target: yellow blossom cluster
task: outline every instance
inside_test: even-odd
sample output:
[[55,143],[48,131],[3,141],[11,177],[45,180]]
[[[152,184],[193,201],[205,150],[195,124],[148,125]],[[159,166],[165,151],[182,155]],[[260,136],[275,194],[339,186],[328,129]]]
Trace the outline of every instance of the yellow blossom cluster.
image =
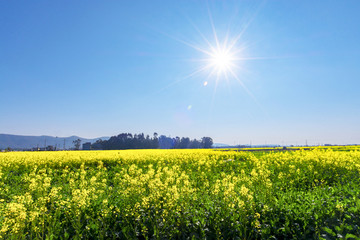
[[[27,152],[0,153],[0,238],[23,239],[25,235],[35,239],[43,239],[52,236],[76,236],[80,238],[97,238],[98,236],[118,238],[135,238],[142,234],[146,238],[150,235],[167,238],[179,236],[181,227],[188,229],[199,229],[199,236],[205,236],[212,228],[216,238],[220,238],[226,231],[223,226],[233,227],[236,234],[250,234],[243,226],[252,227],[257,234],[264,234],[266,224],[262,224],[267,215],[289,198],[294,198],[291,194],[310,189],[315,192],[324,189],[324,185],[351,184],[351,176],[356,177],[360,171],[360,153],[357,148],[349,147],[349,149],[319,149],[291,151],[276,151],[259,154],[232,150],[142,150],[96,151]],[[337,198],[334,202],[334,211],[344,212],[349,204]]]

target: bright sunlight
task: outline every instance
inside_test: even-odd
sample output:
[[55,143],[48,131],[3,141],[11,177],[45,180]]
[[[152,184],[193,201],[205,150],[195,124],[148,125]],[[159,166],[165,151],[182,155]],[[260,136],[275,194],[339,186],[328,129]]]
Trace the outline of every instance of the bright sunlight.
[[225,73],[229,71],[234,67],[234,63],[233,62],[235,59],[229,50],[230,49],[215,49],[210,56],[209,63],[210,64],[212,68],[216,69],[217,74]]

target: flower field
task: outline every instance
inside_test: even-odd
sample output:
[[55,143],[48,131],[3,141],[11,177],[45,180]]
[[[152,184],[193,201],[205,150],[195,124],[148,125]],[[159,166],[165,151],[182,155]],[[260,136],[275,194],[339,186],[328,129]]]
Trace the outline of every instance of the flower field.
[[4,239],[264,239],[360,239],[360,149],[356,147],[347,147],[340,149],[321,149],[256,153],[219,150],[142,150],[96,151],[30,152],[18,152],[0,153],[0,237]]

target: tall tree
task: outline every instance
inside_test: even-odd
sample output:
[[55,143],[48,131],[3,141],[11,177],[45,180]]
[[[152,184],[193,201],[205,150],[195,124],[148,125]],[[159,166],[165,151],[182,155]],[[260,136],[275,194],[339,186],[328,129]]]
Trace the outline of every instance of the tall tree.
[[79,150],[80,149],[81,139],[77,139],[73,141],[74,147],[75,150]]
[[190,143],[190,139],[187,137],[182,137],[180,141],[179,148],[186,149],[184,148],[189,148]]
[[213,142],[212,138],[208,137],[203,137],[201,142],[202,146],[202,148],[211,148],[213,144]]

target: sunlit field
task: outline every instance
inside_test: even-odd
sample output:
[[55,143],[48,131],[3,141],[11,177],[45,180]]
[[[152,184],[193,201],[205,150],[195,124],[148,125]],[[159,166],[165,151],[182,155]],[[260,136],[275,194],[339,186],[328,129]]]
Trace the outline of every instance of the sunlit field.
[[339,149],[335,148],[288,151],[272,151],[261,154],[253,152],[239,152],[232,150],[144,150],[98,151],[31,152],[18,152],[0,153],[0,236],[4,239],[200,239],[332,239],[340,238],[359,239],[360,233],[360,147],[343,147]]

